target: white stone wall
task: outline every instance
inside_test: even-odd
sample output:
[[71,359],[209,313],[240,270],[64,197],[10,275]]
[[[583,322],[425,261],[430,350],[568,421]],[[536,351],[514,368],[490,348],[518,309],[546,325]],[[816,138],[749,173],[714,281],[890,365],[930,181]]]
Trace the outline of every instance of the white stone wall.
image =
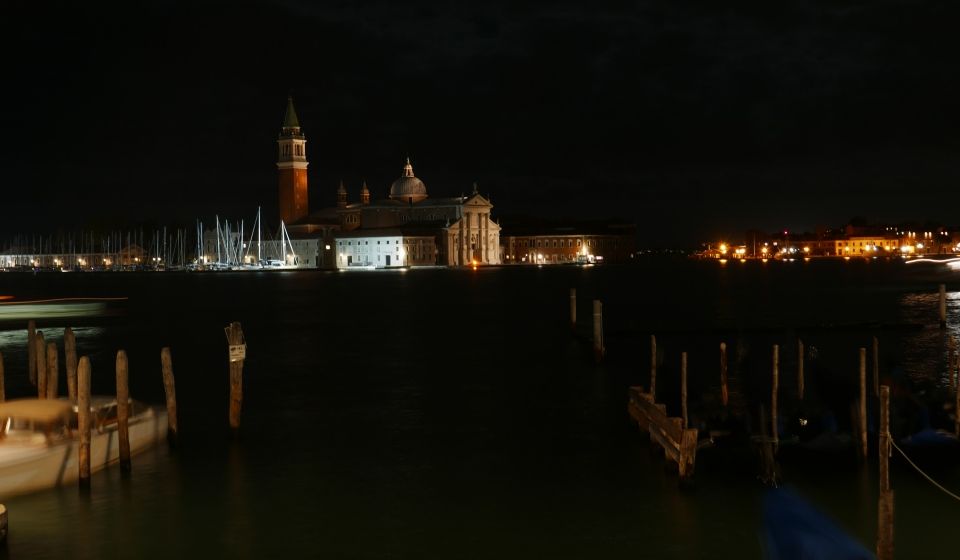
[[353,237],[336,239],[337,263],[337,269],[344,269],[359,266],[372,266],[379,268],[402,266],[406,265],[405,252],[402,235],[388,236]]

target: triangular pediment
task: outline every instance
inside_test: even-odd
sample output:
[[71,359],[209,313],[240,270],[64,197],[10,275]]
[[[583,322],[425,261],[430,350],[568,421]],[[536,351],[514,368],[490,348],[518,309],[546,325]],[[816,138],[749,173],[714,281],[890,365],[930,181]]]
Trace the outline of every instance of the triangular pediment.
[[467,207],[488,208],[492,208],[492,203],[487,199],[478,193],[473,193],[466,198],[463,203],[463,206]]

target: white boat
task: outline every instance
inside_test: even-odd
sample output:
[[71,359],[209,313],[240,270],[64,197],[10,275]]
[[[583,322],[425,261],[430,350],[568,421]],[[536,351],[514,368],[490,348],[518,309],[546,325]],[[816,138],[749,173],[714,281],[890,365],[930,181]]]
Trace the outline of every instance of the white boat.
[[376,270],[377,268],[374,264],[367,262],[349,262],[347,267],[341,270],[353,271],[360,270]]
[[[21,399],[0,403],[0,498],[73,483],[79,479],[79,433],[77,427],[77,411],[75,402],[66,400]],[[119,448],[116,398],[94,396],[91,400],[91,436],[90,451],[91,473],[119,460]],[[131,455],[147,449],[167,437],[167,414],[164,409],[146,406],[132,399],[128,424]]]
[[[294,270],[300,268],[300,261],[295,251],[291,240],[283,221],[282,220],[279,232],[279,247],[273,247],[275,255],[265,258],[258,254],[258,259],[261,264],[263,270]],[[258,239],[258,248],[261,242]]]
[[0,296],[0,321],[8,321],[30,319],[88,317],[105,316],[108,312],[120,310],[127,298],[123,297],[109,298],[75,298],[71,297],[28,300],[18,299],[12,296]]

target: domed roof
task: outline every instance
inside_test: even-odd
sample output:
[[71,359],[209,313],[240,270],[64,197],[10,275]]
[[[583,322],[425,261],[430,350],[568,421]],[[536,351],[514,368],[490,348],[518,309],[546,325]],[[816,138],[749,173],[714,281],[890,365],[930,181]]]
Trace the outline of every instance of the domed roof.
[[418,202],[428,197],[425,185],[422,181],[414,176],[412,166],[408,157],[403,175],[392,183],[389,194],[389,198],[404,201]]

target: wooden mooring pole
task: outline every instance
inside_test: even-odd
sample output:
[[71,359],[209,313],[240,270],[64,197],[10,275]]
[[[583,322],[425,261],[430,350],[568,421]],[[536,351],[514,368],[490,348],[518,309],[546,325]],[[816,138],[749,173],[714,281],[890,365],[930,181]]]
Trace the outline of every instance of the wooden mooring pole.
[[91,369],[89,358],[85,356],[79,360],[77,373],[78,377],[78,392],[77,396],[78,410],[78,425],[80,440],[78,456],[79,462],[79,482],[82,487],[88,487],[90,475],[90,450],[91,434],[90,401]]
[[650,386],[649,391],[655,403],[656,395],[656,387],[657,365],[657,344],[655,335],[650,335],[651,355],[651,360],[650,364],[651,368],[650,379]]
[[729,397],[728,386],[727,355],[727,347],[725,342],[720,342],[720,368],[721,390],[721,400],[724,407],[728,406]]
[[866,348],[859,348],[859,355],[860,360],[859,369],[859,391],[858,418],[860,447],[861,456],[865,458],[868,453],[867,430],[866,382]]
[[946,295],[945,284],[939,284],[939,325],[940,329],[946,329]]
[[47,397],[46,391],[47,381],[46,344],[43,331],[37,331],[35,335],[34,341],[36,362],[35,366],[36,384],[38,392],[38,398],[43,399]]
[[171,353],[169,346],[161,349],[161,360],[163,380],[165,392],[168,418],[168,439],[171,443],[175,443],[178,428],[177,423],[177,409],[175,385]]
[[774,344],[772,350],[772,381],[771,404],[771,420],[772,430],[773,450],[776,451],[779,442],[778,433],[778,396],[779,374],[779,345]]
[[577,311],[576,306],[577,297],[576,292],[576,288],[570,288],[569,303],[570,322],[571,330],[575,330],[576,328]]
[[876,336],[872,336],[872,363],[873,383],[874,395],[879,397],[879,353],[878,340]]
[[77,362],[76,341],[75,336],[71,328],[67,327],[64,332],[65,364],[68,393],[69,398],[74,401],[77,397]]
[[797,342],[798,344],[797,349],[798,353],[797,357],[798,369],[798,395],[801,402],[804,398],[805,389],[804,366],[804,361],[805,355],[804,344],[801,338]]
[[131,469],[129,434],[129,415],[130,409],[128,375],[128,359],[125,350],[118,350],[116,357],[116,383],[119,453],[120,468],[125,472]]
[[881,386],[880,391],[880,419],[879,442],[879,487],[878,517],[877,560],[893,560],[893,552],[894,494],[890,487],[889,472],[890,439],[889,428],[889,398],[890,394],[888,386]]
[[955,389],[960,389],[960,356],[955,355],[955,362],[952,369],[952,376],[954,380],[954,385]]
[[959,391],[960,391],[960,356],[956,356],[956,361],[953,365],[953,373],[955,374],[953,378],[953,387]]
[[242,398],[242,374],[246,348],[245,342],[240,322],[232,322],[225,330],[229,346],[230,395],[229,424],[235,435],[239,432]]
[[891,450],[889,436],[889,387],[885,385],[881,387],[880,398],[880,418],[879,443],[878,447],[879,451],[879,466],[880,488],[881,492],[885,491],[890,489],[889,480],[889,456]]
[[605,351],[603,336],[603,319],[602,302],[599,300],[593,300],[593,346],[595,361],[598,363],[602,361]]
[[947,371],[948,385],[953,386],[953,369],[955,358],[955,341],[953,335],[947,335],[947,347],[948,351],[946,371]]
[[683,423],[682,428],[686,429],[688,426],[687,391],[687,352],[682,352],[681,357],[681,405],[682,419]]
[[48,342],[46,350],[46,356],[47,360],[46,375],[47,379],[46,384],[46,398],[52,400],[56,399],[58,395],[58,375],[59,371],[58,354],[58,349],[55,342]]
[[27,327],[28,337],[28,370],[30,383],[35,386],[37,385],[36,364],[36,349],[35,344],[36,328],[34,320],[30,320]]

